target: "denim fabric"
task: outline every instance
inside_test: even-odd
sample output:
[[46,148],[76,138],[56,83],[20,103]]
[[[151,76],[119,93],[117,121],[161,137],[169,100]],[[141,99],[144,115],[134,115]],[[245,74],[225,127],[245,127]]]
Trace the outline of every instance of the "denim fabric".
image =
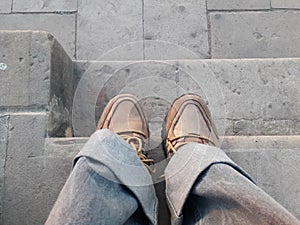
[[[45,224],[49,225],[76,224],[80,225],[87,224],[157,224],[157,215],[158,205],[151,177],[132,148],[119,136],[108,130],[99,130],[94,133],[74,161],[74,168],[59,196]],[[166,195],[171,215],[171,224],[237,224],[241,225],[256,224],[300,224],[298,220],[294,217],[274,200],[254,184],[250,177],[239,167],[220,149],[202,144],[193,143],[182,146],[179,150],[171,159],[165,171],[166,185]]]

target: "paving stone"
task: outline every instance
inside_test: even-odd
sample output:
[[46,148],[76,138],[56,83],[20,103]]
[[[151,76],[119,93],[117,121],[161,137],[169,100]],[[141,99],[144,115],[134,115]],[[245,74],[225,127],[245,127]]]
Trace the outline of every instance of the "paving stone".
[[5,162],[7,150],[8,140],[9,130],[8,121],[9,117],[7,116],[0,116],[0,223],[3,224],[3,214],[4,190],[4,184],[5,166]]
[[196,1],[198,0],[186,1],[181,0],[173,1],[166,1],[162,2],[158,0],[153,1],[147,0],[144,3],[144,39],[152,42],[145,42],[145,59],[178,59],[201,58],[209,58],[208,33],[206,13],[206,6],[205,1]]
[[243,9],[243,10],[250,9],[270,9],[270,1],[268,0],[249,0],[251,1],[243,0],[230,0],[226,1],[218,0],[208,0],[207,2],[207,6],[209,10],[224,10]]
[[212,44],[212,58],[258,58],[297,57],[300,55],[300,43],[299,38],[300,28],[300,24],[296,22],[300,20],[300,12],[276,11],[271,12],[254,12],[214,13],[210,13]]
[[11,11],[12,4],[12,0],[1,0],[0,3],[0,13],[10,13]]
[[206,58],[204,57],[199,57],[199,55],[191,50],[183,46],[181,46],[175,43],[172,43],[164,41],[152,40],[145,40],[144,43],[144,49],[145,59],[148,60],[165,60],[186,59],[193,59]]
[[60,11],[58,12],[65,11],[76,11],[77,9],[77,1],[75,0],[24,0],[14,0],[13,3],[13,12],[47,12]]
[[281,204],[299,219],[300,217],[300,198],[299,194],[300,189],[299,180],[300,169],[298,163],[300,158],[299,145],[299,136],[257,136],[250,137],[236,136],[234,137],[226,137],[224,140],[223,147],[226,153],[236,162],[241,166],[250,174],[260,187]]
[[296,9],[300,9],[300,2],[296,0],[271,0],[272,9],[273,8],[287,8]]
[[75,15],[69,14],[71,15],[47,14],[8,14],[4,15],[0,15],[0,20],[2,21],[0,25],[0,30],[41,30],[46,31],[54,35],[57,39],[62,45],[70,57],[74,57],[75,53]]
[[138,60],[143,59],[143,45],[142,41],[143,37],[142,18],[142,2],[137,0],[125,0],[117,3],[111,0],[100,1],[96,0],[79,0],[78,4],[77,47],[77,58],[80,59],[100,60],[108,54],[108,55],[112,54],[118,57],[113,60],[130,60],[134,59]]

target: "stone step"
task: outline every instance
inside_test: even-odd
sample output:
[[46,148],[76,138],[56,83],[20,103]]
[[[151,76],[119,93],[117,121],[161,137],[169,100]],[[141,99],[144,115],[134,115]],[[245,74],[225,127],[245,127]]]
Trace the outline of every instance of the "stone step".
[[[75,136],[88,136],[94,131],[96,122],[109,99],[120,93],[132,93],[138,97],[145,110],[149,120],[153,125],[162,123],[165,113],[175,98],[185,93],[196,93],[201,95],[208,103],[221,135],[295,135],[300,134],[300,101],[298,97],[300,93],[299,87],[300,83],[300,59],[269,59],[195,60],[147,61],[133,61],[125,62],[75,61],[75,72],[78,82],[73,101],[73,127]],[[152,130],[157,134],[160,129]]]
[[72,127],[75,136],[89,136],[94,130],[98,119],[104,107],[113,96],[120,93],[131,93],[137,95],[145,110],[152,127],[152,132],[158,135],[165,114],[171,103],[175,98],[185,93],[193,92],[201,95],[208,103],[221,135],[300,135],[300,122],[299,118],[300,110],[299,88],[300,82],[300,58],[272,59],[255,59],[169,60],[147,61],[72,61],[52,35],[46,32],[24,31],[0,31],[0,94],[5,97],[0,99],[0,115],[7,115],[11,112],[47,112],[47,135],[54,137],[72,136]]
[[[257,180],[258,184],[300,219],[299,173],[298,163],[300,156],[299,151],[300,129],[300,101],[299,97],[300,74],[300,59],[273,59],[187,60],[133,61],[72,61],[52,35],[45,32],[23,31],[0,31],[0,96],[0,140],[0,224],[43,224],[58,194],[70,171],[72,159],[95,129],[97,121],[104,107],[113,96],[120,93],[131,93],[137,96],[147,115],[152,136],[150,147],[156,150],[150,151],[151,156],[161,163],[158,172],[162,173],[164,165],[160,134],[165,113],[175,98],[185,93],[193,92],[201,95],[208,103],[221,136],[225,136],[223,143],[223,147],[230,157],[243,167]],[[74,138],[57,138],[74,135]]]
[[[63,185],[71,169],[72,159],[79,151],[87,140],[87,137],[78,138],[52,138],[46,137],[47,113],[13,113],[8,116],[0,117],[0,145],[1,149],[0,186],[0,194],[1,224],[33,224],[43,224]],[[300,168],[298,164],[300,157],[300,136],[293,136],[224,136],[222,148],[234,161],[245,169],[257,182],[263,189],[300,219]],[[152,146],[156,149],[149,152],[159,165],[158,173],[162,173],[164,164],[162,149],[159,137],[153,137]],[[154,179],[160,175],[156,174]]]

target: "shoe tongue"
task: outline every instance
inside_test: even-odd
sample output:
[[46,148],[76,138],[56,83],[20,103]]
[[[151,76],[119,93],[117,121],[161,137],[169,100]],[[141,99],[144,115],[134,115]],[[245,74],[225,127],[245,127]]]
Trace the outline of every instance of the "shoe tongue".
[[143,128],[143,124],[142,119],[136,107],[133,103],[127,101],[118,105],[118,110],[115,110],[111,120],[110,127],[112,129],[117,131],[136,130],[142,130]]
[[211,133],[210,132],[206,123],[206,122],[201,115],[202,115],[202,113],[199,109],[199,108],[192,104],[188,104],[184,109],[174,129],[174,132],[175,136],[179,136],[187,134],[194,134],[202,136],[207,136]]

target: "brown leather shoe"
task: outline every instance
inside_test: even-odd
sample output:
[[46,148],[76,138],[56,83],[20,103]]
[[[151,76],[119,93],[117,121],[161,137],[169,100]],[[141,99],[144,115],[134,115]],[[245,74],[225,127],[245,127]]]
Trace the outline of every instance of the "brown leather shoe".
[[166,123],[165,133],[166,137],[165,142],[166,154],[169,159],[178,149],[178,148],[187,143],[194,142],[210,145],[217,146],[219,141],[219,138],[213,120],[212,122],[211,114],[205,102],[200,96],[192,94],[188,94],[180,97],[174,101],[168,113],[165,121]]
[[105,108],[97,125],[97,129],[108,129],[116,133],[122,137],[126,141],[130,144],[146,167],[151,171],[150,165],[154,164],[153,160],[148,158],[147,154],[145,150],[148,147],[147,142],[149,138],[149,131],[148,124],[142,109],[137,100],[135,96],[128,94],[120,94],[111,99],[108,104]]

